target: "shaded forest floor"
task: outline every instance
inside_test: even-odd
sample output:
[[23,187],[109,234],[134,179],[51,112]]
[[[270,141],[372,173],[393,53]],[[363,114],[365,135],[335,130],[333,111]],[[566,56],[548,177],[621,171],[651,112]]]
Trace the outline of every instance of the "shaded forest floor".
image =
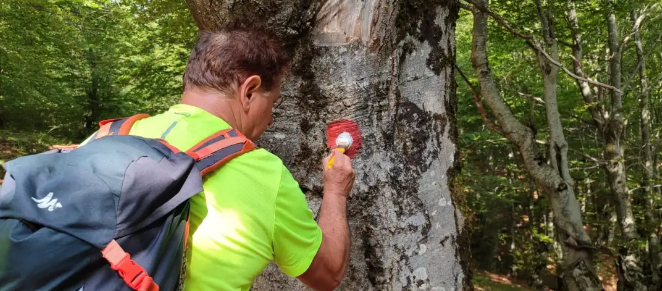
[[517,282],[512,280],[506,276],[487,272],[478,270],[474,270],[473,278],[472,282],[474,285],[475,290],[480,291],[532,291],[536,290],[526,286],[526,284],[522,282]]
[[46,133],[32,132],[19,132],[2,129],[0,129],[0,184],[4,176],[5,172],[2,166],[5,162],[20,156],[42,152],[50,149],[51,145],[64,143],[63,141]]

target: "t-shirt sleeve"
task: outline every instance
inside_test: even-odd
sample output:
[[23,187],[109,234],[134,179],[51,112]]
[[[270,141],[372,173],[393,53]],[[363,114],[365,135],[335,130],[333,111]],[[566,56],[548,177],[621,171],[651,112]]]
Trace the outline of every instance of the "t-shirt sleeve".
[[287,168],[283,167],[281,181],[275,204],[275,213],[273,235],[274,261],[285,274],[292,277],[298,277],[306,271],[312,262],[317,253],[322,241],[322,232],[315,220],[303,193]]

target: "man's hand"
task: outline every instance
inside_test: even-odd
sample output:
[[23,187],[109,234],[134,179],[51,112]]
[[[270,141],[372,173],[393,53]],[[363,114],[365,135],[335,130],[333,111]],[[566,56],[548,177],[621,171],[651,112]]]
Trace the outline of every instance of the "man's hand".
[[[339,195],[346,197],[348,197],[353,185],[355,177],[355,173],[352,167],[350,158],[342,153],[342,152],[336,149],[323,160],[324,195],[330,194]],[[331,169],[328,169],[329,160],[335,156],[334,163]]]
[[[346,214],[347,210],[347,199],[354,183],[355,173],[352,167],[350,158],[338,150],[335,150],[323,160],[324,195],[319,217],[319,223],[323,236],[320,248],[311,265],[305,273],[297,278],[314,290],[321,291],[334,290],[342,281],[349,261],[350,239]],[[334,163],[331,169],[328,169],[328,161],[334,156]]]

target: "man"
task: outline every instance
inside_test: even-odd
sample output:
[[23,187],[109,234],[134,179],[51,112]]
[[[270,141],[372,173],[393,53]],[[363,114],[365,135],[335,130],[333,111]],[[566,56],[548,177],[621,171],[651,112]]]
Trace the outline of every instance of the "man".
[[[272,260],[285,274],[294,277],[315,290],[334,290],[341,281],[348,264],[350,243],[346,211],[347,199],[355,178],[349,157],[337,151],[325,158],[321,166],[326,165],[331,156],[336,156],[333,168],[328,170],[323,166],[324,195],[319,217],[319,224],[315,222],[304,195],[288,170],[279,158],[263,149],[257,149],[234,159],[221,168],[205,177],[204,191],[191,199],[191,246],[188,251],[186,290],[245,291],[250,289],[253,281]],[[241,29],[227,29],[222,31],[201,33],[200,39],[191,53],[184,75],[184,91],[180,103],[163,113],[138,121],[129,134],[153,138],[162,138],[183,151],[218,131],[233,127],[252,140],[257,139],[272,122],[272,108],[280,97],[281,80],[287,74],[287,57],[274,38],[259,30]]]

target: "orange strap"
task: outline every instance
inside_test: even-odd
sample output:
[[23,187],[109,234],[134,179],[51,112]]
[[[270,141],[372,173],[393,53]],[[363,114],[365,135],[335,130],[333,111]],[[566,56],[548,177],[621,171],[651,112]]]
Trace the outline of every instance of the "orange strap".
[[[218,141],[207,146],[194,151],[196,158],[200,160],[205,158],[222,149],[231,145],[233,145],[247,142],[247,139],[244,137],[232,137],[228,138]],[[191,154],[191,151],[188,151],[187,154]]]
[[112,269],[118,272],[119,276],[123,279],[126,284],[134,290],[145,291],[158,291],[159,287],[141,266],[134,261],[130,259],[130,255],[124,251],[118,243],[113,239],[102,251],[103,257],[109,262]]
[[[225,129],[227,130],[222,130],[208,137],[189,149],[187,152],[191,152],[196,151],[200,149],[206,144],[212,140],[223,137],[223,138],[227,138],[231,137],[228,133],[234,129]],[[234,131],[239,135],[240,135],[238,131]]]
[[[139,120],[148,117],[150,115],[141,113],[142,114],[137,114],[127,118],[117,119],[110,119],[99,122],[100,128],[98,132],[97,131],[96,139],[103,137],[107,135],[127,135],[130,131],[135,122]],[[121,123],[118,128],[112,130],[112,126],[117,122]]]
[[[253,142],[248,139],[241,133],[234,129],[227,129],[218,132],[210,136],[189,149],[186,153],[195,159],[202,175],[209,173],[220,167],[235,157],[250,151],[254,150],[255,146]],[[228,150],[231,146],[232,150]]]
[[243,154],[251,151],[254,150],[254,146],[252,142],[248,141],[244,144],[244,145],[241,150],[233,153],[227,156],[226,156],[217,162],[212,165],[201,170],[201,175],[205,175],[217,169],[232,159]]

